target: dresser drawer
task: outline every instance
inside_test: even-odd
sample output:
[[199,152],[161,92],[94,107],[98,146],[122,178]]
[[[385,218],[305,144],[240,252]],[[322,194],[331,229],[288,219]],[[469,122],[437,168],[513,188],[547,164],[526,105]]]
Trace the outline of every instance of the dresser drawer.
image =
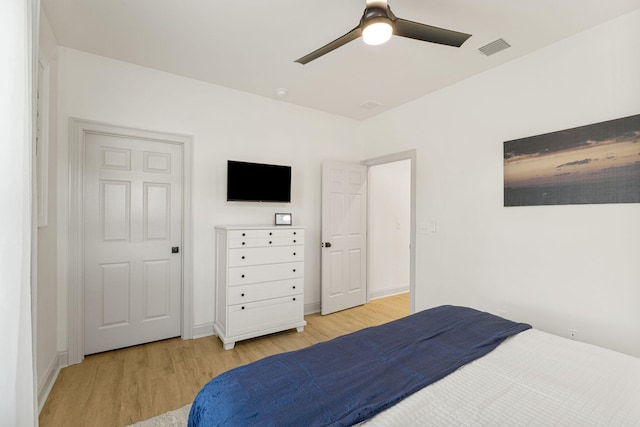
[[294,237],[279,237],[232,239],[229,240],[229,248],[263,247],[271,247],[295,245],[304,245],[304,236],[296,236]]
[[232,305],[237,304],[253,302],[266,299],[277,298],[286,296],[301,295],[303,288],[303,278],[287,280],[257,283],[246,285],[241,285],[230,287],[228,295],[228,304]]
[[304,237],[304,229],[288,228],[284,228],[280,229],[258,229],[236,230],[229,231],[229,239],[244,239],[263,238],[267,239],[271,237]]
[[229,335],[238,335],[250,333],[256,331],[283,326],[300,321],[303,317],[303,298],[300,296],[285,297],[250,303],[229,306]]
[[230,249],[228,253],[228,266],[233,267],[255,265],[300,261],[304,260],[304,248],[297,246],[279,246],[277,247],[269,247]]
[[272,264],[252,266],[232,267],[228,269],[228,282],[229,286],[247,284],[261,282],[272,281],[304,277],[304,262],[295,262]]

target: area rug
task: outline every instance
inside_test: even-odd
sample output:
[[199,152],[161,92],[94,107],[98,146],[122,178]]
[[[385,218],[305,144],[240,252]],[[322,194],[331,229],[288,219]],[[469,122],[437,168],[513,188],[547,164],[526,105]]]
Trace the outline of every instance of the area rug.
[[185,427],[187,424],[189,412],[191,404],[185,406],[172,411],[167,412],[152,418],[130,425],[129,427]]

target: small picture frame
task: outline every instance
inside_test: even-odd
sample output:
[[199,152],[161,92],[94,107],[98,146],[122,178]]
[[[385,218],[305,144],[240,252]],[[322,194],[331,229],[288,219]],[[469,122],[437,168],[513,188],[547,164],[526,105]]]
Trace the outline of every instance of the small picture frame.
[[275,213],[275,225],[278,226],[291,226],[292,224],[292,214],[290,213]]

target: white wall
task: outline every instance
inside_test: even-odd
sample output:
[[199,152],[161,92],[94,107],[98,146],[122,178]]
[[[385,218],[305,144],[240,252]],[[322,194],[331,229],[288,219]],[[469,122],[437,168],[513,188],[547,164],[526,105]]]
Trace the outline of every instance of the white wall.
[[[66,294],[68,195],[68,119],[73,117],[148,130],[192,135],[194,140],[193,153],[192,209],[193,221],[193,308],[194,326],[211,325],[213,318],[214,296],[214,226],[220,224],[272,224],[274,212],[293,212],[294,224],[307,226],[305,259],[306,263],[305,306],[318,308],[320,299],[320,188],[321,160],[328,159],[356,160],[360,149],[355,139],[357,122],[339,117],[170,74],[61,47],[59,53],[59,102],[58,193],[60,251],[58,267],[64,272],[60,285],[61,303],[59,309],[61,328],[59,343],[67,344]],[[228,159],[292,165],[292,204],[226,202],[226,163]]]
[[368,183],[369,187],[369,256],[368,295],[372,299],[408,291],[410,278],[409,274],[410,268],[409,250],[410,236],[410,211],[411,159],[398,161],[369,167]]
[[492,312],[504,311],[507,317],[530,322],[537,328],[563,335],[571,328],[578,330],[578,339],[640,356],[640,204],[577,205],[503,208],[502,141],[565,129],[640,113],[640,11],[636,11],[495,69],[442,90],[364,122],[361,132],[365,158],[410,148],[417,148],[417,223],[437,220],[437,233],[417,234],[417,262],[416,307],[420,309],[445,304],[469,305]]

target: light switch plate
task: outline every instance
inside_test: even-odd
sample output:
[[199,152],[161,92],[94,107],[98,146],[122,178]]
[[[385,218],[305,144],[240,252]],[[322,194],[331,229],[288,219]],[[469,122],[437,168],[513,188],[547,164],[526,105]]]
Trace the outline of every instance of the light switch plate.
[[416,225],[416,230],[417,234],[428,234],[429,230],[429,227],[427,222],[418,222]]

